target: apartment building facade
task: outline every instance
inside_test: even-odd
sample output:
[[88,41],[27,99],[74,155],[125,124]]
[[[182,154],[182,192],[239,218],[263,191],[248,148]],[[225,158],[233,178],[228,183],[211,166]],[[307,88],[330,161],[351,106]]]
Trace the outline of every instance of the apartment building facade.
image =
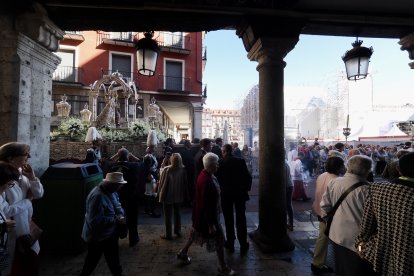
[[220,109],[215,109],[205,108],[203,111],[203,124],[202,132],[203,134],[202,138],[212,138],[212,139],[220,137],[226,139],[228,143],[235,142],[239,143],[241,146],[244,142],[244,136],[241,129],[240,118],[240,110]]
[[[63,95],[67,95],[67,101],[71,106],[70,116],[79,116],[87,103],[91,110],[93,103],[92,87],[106,76],[116,73],[135,93],[134,98],[120,93],[119,100],[120,113],[123,118],[124,125],[136,118],[147,118],[150,104],[155,101],[160,108],[162,115],[159,119],[159,126],[167,136],[179,140],[183,138],[190,139],[201,136],[202,128],[202,98],[206,96],[206,89],[202,82],[203,73],[206,61],[206,50],[203,46],[204,32],[187,33],[183,32],[155,32],[153,37],[157,42],[161,50],[157,60],[157,64],[154,76],[146,76],[138,74],[137,65],[137,54],[134,42],[144,37],[143,33],[127,32],[84,31],[80,32],[67,32],[61,42],[58,50],[55,54],[63,60],[53,75],[52,108],[52,126],[58,124],[56,103],[60,102]],[[106,87],[98,88],[96,110],[97,115],[103,110],[107,102],[100,90]]]

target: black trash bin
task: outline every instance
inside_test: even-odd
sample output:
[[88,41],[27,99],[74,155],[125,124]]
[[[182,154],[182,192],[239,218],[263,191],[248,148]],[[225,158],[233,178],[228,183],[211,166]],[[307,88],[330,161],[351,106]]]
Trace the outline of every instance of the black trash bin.
[[43,198],[35,202],[35,211],[40,225],[44,231],[40,240],[42,249],[47,252],[56,253],[77,253],[85,250],[85,245],[81,238],[81,234],[83,225],[86,208],[86,198],[90,191],[102,181],[103,175],[101,168],[95,163],[80,164],[66,163],[61,163],[49,167],[40,179],[44,187],[44,194]]

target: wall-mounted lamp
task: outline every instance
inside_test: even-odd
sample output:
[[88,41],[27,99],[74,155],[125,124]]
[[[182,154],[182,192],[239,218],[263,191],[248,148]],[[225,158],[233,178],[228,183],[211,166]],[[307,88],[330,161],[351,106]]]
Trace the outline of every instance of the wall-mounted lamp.
[[155,74],[155,70],[160,49],[156,41],[152,38],[155,32],[144,32],[144,38],[135,41],[135,47],[137,50],[137,60],[138,72],[143,75],[149,76],[153,76]]
[[204,105],[206,104],[207,94],[207,86],[206,84],[202,93],[202,100],[201,104]]
[[348,80],[354,80],[354,81],[366,78],[368,73],[368,69],[370,58],[373,52],[373,48],[361,47],[363,41],[358,39],[352,44],[353,48],[347,51],[342,58],[345,64],[346,68],[347,76]]

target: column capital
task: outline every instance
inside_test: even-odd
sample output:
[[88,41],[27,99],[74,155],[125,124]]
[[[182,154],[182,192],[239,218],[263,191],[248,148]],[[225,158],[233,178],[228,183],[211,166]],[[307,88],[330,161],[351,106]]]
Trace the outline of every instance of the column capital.
[[260,66],[268,62],[279,63],[284,66],[285,64],[283,60],[288,53],[294,48],[297,43],[299,39],[295,38],[287,37],[289,38],[281,37],[261,37],[255,42],[248,53],[248,58],[252,61],[257,61]]
[[59,41],[64,37],[64,32],[47,17],[47,13],[45,9],[38,3],[34,3],[33,8],[34,12],[26,12],[21,14],[16,17],[16,31],[20,32],[26,35],[40,44],[45,47],[52,52],[57,50],[59,46]]
[[[407,51],[409,55],[409,59],[414,60],[414,33],[412,33],[400,39],[400,41],[398,42],[401,46],[400,50],[405,51],[405,50]],[[411,69],[414,69],[414,62],[410,62],[409,65]]]
[[203,107],[201,103],[199,102],[191,102],[191,103],[193,107],[194,112],[202,112],[204,108]]
[[[276,21],[268,19],[258,20],[251,17],[238,27],[236,34],[242,39],[244,47],[248,53],[248,57],[250,60],[259,62],[259,66],[267,61],[279,62],[280,64],[284,65],[283,59],[294,47],[298,41],[300,33],[305,23],[299,20],[280,19]],[[269,28],[269,26],[277,24],[280,28]]]

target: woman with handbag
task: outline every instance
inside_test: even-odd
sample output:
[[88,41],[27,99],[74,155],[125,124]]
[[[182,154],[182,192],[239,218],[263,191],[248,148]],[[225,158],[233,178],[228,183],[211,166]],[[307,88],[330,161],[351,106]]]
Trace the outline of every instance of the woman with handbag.
[[10,245],[15,245],[15,248],[10,250],[13,261],[12,263],[10,275],[39,275],[39,255],[40,248],[38,240],[31,235],[31,227],[33,210],[31,200],[41,198],[44,192],[43,187],[39,180],[36,176],[33,169],[27,162],[30,157],[30,146],[26,144],[17,142],[11,142],[0,146],[0,160],[8,163],[20,171],[20,175],[18,181],[14,182],[14,186],[6,190],[2,209],[7,218],[13,218],[16,223],[15,231],[10,234]]
[[329,182],[323,195],[320,205],[322,218],[332,218],[331,228],[328,219],[326,228],[330,230],[328,234],[334,248],[335,260],[335,273],[341,276],[348,276],[363,275],[365,276],[374,275],[371,265],[366,261],[359,257],[355,248],[355,239],[359,231],[359,226],[361,222],[364,206],[368,193],[368,187],[366,179],[371,170],[372,162],[368,156],[360,155],[354,155],[347,161],[347,171],[344,176],[333,179]]
[[319,223],[319,235],[316,241],[314,253],[313,260],[311,264],[311,268],[312,272],[317,273],[330,273],[334,270],[326,265],[325,265],[328,249],[328,243],[329,239],[325,234],[326,224],[322,217],[321,209],[320,204],[322,197],[326,190],[328,184],[331,180],[337,178],[345,170],[344,163],[343,159],[336,156],[332,156],[327,158],[325,165],[326,172],[319,175],[316,181],[315,195],[315,199],[313,203],[313,212],[317,215]]
[[180,205],[186,201],[188,197],[187,185],[187,174],[182,162],[181,155],[178,153],[172,153],[170,159],[171,165],[165,167],[161,174],[159,185],[157,189],[159,193],[159,202],[163,204],[165,227],[165,234],[160,237],[163,239],[172,240],[172,213],[174,213],[174,233],[179,237],[181,237],[181,224]]

